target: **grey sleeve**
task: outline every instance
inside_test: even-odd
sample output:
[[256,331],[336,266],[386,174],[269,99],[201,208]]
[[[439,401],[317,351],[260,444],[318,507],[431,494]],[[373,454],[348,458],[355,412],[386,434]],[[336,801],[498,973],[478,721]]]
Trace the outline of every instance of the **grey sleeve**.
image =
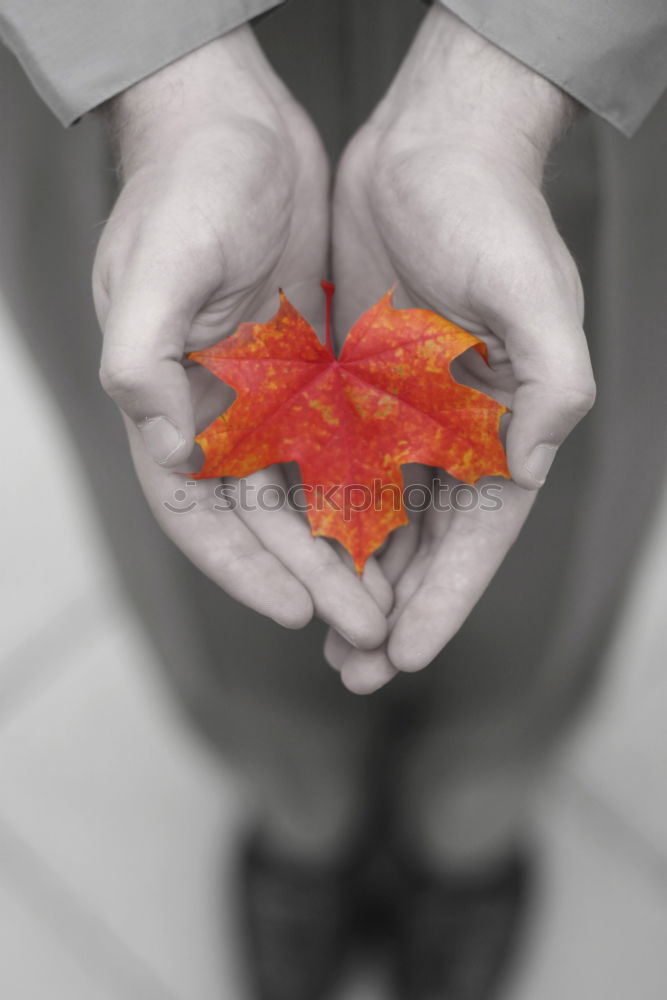
[[440,0],[446,7],[479,33],[551,81],[627,135],[635,132],[667,86],[667,0]]
[[69,125],[83,114],[144,77],[191,51],[278,5],[283,0],[0,0],[0,38],[15,54],[39,94],[64,125]]

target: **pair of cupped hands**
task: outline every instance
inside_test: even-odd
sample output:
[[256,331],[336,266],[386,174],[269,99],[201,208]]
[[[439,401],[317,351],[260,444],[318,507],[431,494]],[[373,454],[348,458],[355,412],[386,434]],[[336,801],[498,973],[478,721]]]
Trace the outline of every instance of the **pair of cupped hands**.
[[[594,401],[594,383],[582,325],[583,301],[579,276],[540,191],[544,160],[573,117],[573,102],[557,88],[487,42],[439,5],[432,6],[385,98],[347,147],[331,190],[329,168],[316,128],[270,67],[249,27],[242,27],[179,60],[116,97],[106,112],[118,152],[122,188],[100,242],[94,270],[94,295],[104,336],[101,382],[124,413],[134,463],[147,500],[163,529],[193,562],[232,597],[289,628],[300,628],[316,614],[330,626],[324,653],[350,691],[373,692],[401,671],[416,671],[428,665],[466,619],[514,541],[545,478],[557,448]],[[431,506],[393,534],[359,578],[340,547],[312,535],[304,515],[292,509],[264,510],[252,503],[221,510],[215,491],[218,480],[199,481],[188,495],[183,474],[198,467],[194,438],[230,403],[234,392],[185,355],[218,342],[244,321],[265,321],[276,311],[279,286],[318,330],[324,329],[320,278],[331,275],[336,283],[334,326],[340,339],[361,314],[394,285],[396,305],[431,308],[477,335],[487,344],[490,368],[470,378],[511,410],[505,443],[512,480],[501,480],[501,509],[445,510]],[[284,484],[292,470],[273,467],[249,477],[247,487]],[[410,468],[407,473],[428,483],[430,470]]]

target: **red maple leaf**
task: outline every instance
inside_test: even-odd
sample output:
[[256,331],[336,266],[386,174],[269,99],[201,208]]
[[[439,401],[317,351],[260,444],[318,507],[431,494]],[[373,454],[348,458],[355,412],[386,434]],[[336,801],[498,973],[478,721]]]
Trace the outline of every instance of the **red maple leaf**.
[[279,312],[266,324],[242,323],[233,335],[209,348],[188,355],[236,390],[237,400],[196,438],[206,457],[197,479],[224,476],[244,477],[271,464],[297,461],[300,469],[312,533],[338,539],[351,554],[360,573],[368,557],[395,528],[407,522],[402,493],[401,465],[413,462],[442,467],[457,479],[473,484],[483,475],[509,475],[498,433],[500,419],[506,408],[481,392],[454,382],[448,369],[452,361],[472,346],[486,359],[486,348],[476,337],[433,312],[422,309],[394,310],[390,291],[354,324],[337,360],[331,346],[330,319],[332,284],[321,282],[327,296],[327,346],[321,344],[311,326],[281,292]]

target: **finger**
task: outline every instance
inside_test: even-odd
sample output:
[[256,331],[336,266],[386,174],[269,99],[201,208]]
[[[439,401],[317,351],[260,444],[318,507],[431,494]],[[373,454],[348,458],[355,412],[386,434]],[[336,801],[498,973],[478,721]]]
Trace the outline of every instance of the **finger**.
[[341,670],[341,679],[345,687],[353,693],[361,695],[365,695],[373,693],[391,681],[398,673],[397,669],[391,664],[383,647],[372,651],[365,651],[353,650],[344,663]]
[[385,644],[375,650],[366,651],[354,649],[336,630],[329,629],[324,644],[324,656],[331,667],[341,674],[341,679],[345,687],[353,693],[362,694],[372,693],[388,683],[399,673],[388,660]]
[[501,510],[456,512],[420,584],[399,615],[388,642],[388,657],[397,670],[410,672],[420,670],[428,664],[455,634],[473,609],[513,543],[529,512],[536,494],[522,489],[512,482],[504,483],[503,504]]
[[[389,659],[387,641],[375,650],[365,651],[355,649],[339,636],[330,642],[328,660],[341,674],[341,679],[345,687],[354,693],[363,694],[373,693],[390,682],[399,672]],[[404,607],[418,589],[425,575],[430,558],[426,546],[421,546],[405,569],[396,589],[396,605],[389,616],[388,623],[390,634]]]
[[508,355],[519,384],[513,399],[506,446],[509,469],[514,481],[525,489],[537,489],[544,483],[558,448],[576,425],[590,409],[595,399],[595,384],[585,335],[582,327],[578,296],[564,277],[560,280],[550,270],[549,275],[537,273],[531,287],[531,294],[518,299],[510,297],[501,321]]
[[[420,510],[411,511],[409,524],[393,533],[390,543],[380,559],[387,559],[396,575],[395,602],[387,621],[390,632],[405,605],[418,588],[425,574],[432,548],[431,542],[434,535],[438,536],[446,530],[443,525],[448,522],[448,514],[430,507],[425,513]],[[356,650],[340,636],[330,632],[325,643],[325,658],[338,671],[345,686],[355,693],[370,693],[389,683],[398,672],[388,658],[386,642],[375,650],[367,651]],[[432,479],[431,472],[422,466],[412,466],[404,471],[405,482],[424,483]]]
[[582,372],[575,386],[571,376],[568,384],[554,376],[545,368],[538,379],[524,383],[516,390],[507,435],[506,453],[511,476],[517,484],[527,489],[537,489],[544,483],[560,445],[590,409],[594,402],[595,390],[591,374],[590,379]]
[[[345,686],[354,693],[365,694],[372,693],[391,681],[398,672],[389,659],[386,642],[376,649],[368,651],[357,650],[336,633],[330,632],[325,643],[325,659],[338,671]],[[425,575],[431,556],[429,549],[429,539],[425,538],[405,568],[396,588],[396,603],[388,618],[388,625],[390,633],[403,608],[417,590]]]
[[390,612],[394,602],[394,595],[393,588],[382,569],[378,560],[371,556],[367,561],[361,578],[362,582],[369,592],[382,612],[386,615]]
[[397,583],[414,554],[419,543],[419,526],[417,521],[411,519],[408,524],[396,529],[386,549],[379,558],[379,562],[386,579],[393,584]]
[[[261,509],[265,505],[258,502],[249,502],[238,506],[239,516],[266,548],[276,556],[306,588],[310,594],[317,614],[324,621],[343,634],[352,645],[361,648],[376,648],[386,637],[386,618],[367,589],[354,572],[345,566],[332,545],[323,538],[313,537],[306,519],[285,506],[274,510]],[[258,499],[260,489],[280,488],[279,473],[275,466],[247,477],[246,483]]]
[[170,467],[183,462],[192,451],[194,438],[194,418],[188,380],[182,362],[186,343],[199,303],[194,300],[174,262],[151,261],[149,266],[137,255],[130,263],[109,300],[109,307],[101,318],[104,338],[99,378],[104,389],[139,430],[146,451],[157,464]]
[[422,584],[433,556],[433,551],[429,551],[426,543],[422,541],[404,571],[396,587],[396,606],[389,621],[390,629],[394,626],[403,610]]
[[[325,658],[329,665],[338,672],[340,672],[345,662],[353,653],[358,652],[361,661],[368,654],[364,651],[356,651],[354,647],[338,632],[334,629],[330,628],[327,633],[323,649]],[[388,619],[388,624],[391,624],[394,612],[390,613]],[[388,613],[392,610],[386,607],[385,612]],[[393,591],[392,593],[392,604],[393,602]],[[387,579],[383,577],[384,582]],[[352,566],[352,560],[350,560]]]
[[414,555],[419,545],[421,520],[424,512],[424,498],[433,500],[432,489],[433,476],[431,469],[421,464],[411,463],[402,468],[404,501],[408,510],[409,523],[397,529],[392,533],[384,550],[378,560],[384,574],[391,584],[396,584]]
[[[377,559],[372,556],[367,559],[361,578],[361,581],[380,609],[385,615],[389,613],[394,603],[394,595],[392,586],[383,571]],[[334,546],[342,562],[352,573],[356,573],[354,562],[351,555],[337,542]]]
[[126,419],[133,457],[144,492],[157,521],[165,532],[191,561],[228,594],[243,604],[289,628],[301,628],[311,620],[314,608],[308,591],[280,561],[265,548],[239,517],[222,502],[215,491],[219,484],[217,480],[193,482],[154,463],[146,454],[136,428]]
[[325,659],[330,666],[339,673],[341,671],[343,664],[354,648],[345,638],[333,629],[329,628],[325,640],[323,650]]

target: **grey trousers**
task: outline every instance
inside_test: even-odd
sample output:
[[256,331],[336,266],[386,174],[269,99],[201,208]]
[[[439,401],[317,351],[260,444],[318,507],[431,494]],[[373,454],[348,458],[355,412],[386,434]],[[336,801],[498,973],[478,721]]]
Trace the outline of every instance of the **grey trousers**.
[[[346,692],[321,655],[324,627],[316,621],[300,632],[289,632],[235,604],[188,563],[155,526],[135,480],[119,416],[98,385],[99,336],[88,284],[94,247],[113,196],[114,180],[99,122],[92,116],[65,132],[38,101],[9,53],[0,53],[2,132],[0,143],[0,286],[48,389],[54,393],[85,468],[102,526],[131,600],[155,644],[171,689],[194,723],[237,767],[251,776],[259,795],[289,797],[295,787],[322,798],[330,787],[348,788],[350,801],[366,799],[369,776],[386,778],[397,807],[444,796],[453,773],[494,773],[544,759],[592,689],[631,565],[663,476],[667,417],[667,201],[667,100],[661,103],[632,142],[591,118],[583,118],[563,144],[549,170],[548,193],[561,228],[581,268],[587,296],[587,325],[599,388],[597,407],[563,448],[520,539],[464,627],[427,671],[400,677],[377,695],[361,699]],[[417,3],[308,1],[289,5],[262,21],[257,30],[278,70],[321,125],[333,156],[388,84],[424,8]]]

